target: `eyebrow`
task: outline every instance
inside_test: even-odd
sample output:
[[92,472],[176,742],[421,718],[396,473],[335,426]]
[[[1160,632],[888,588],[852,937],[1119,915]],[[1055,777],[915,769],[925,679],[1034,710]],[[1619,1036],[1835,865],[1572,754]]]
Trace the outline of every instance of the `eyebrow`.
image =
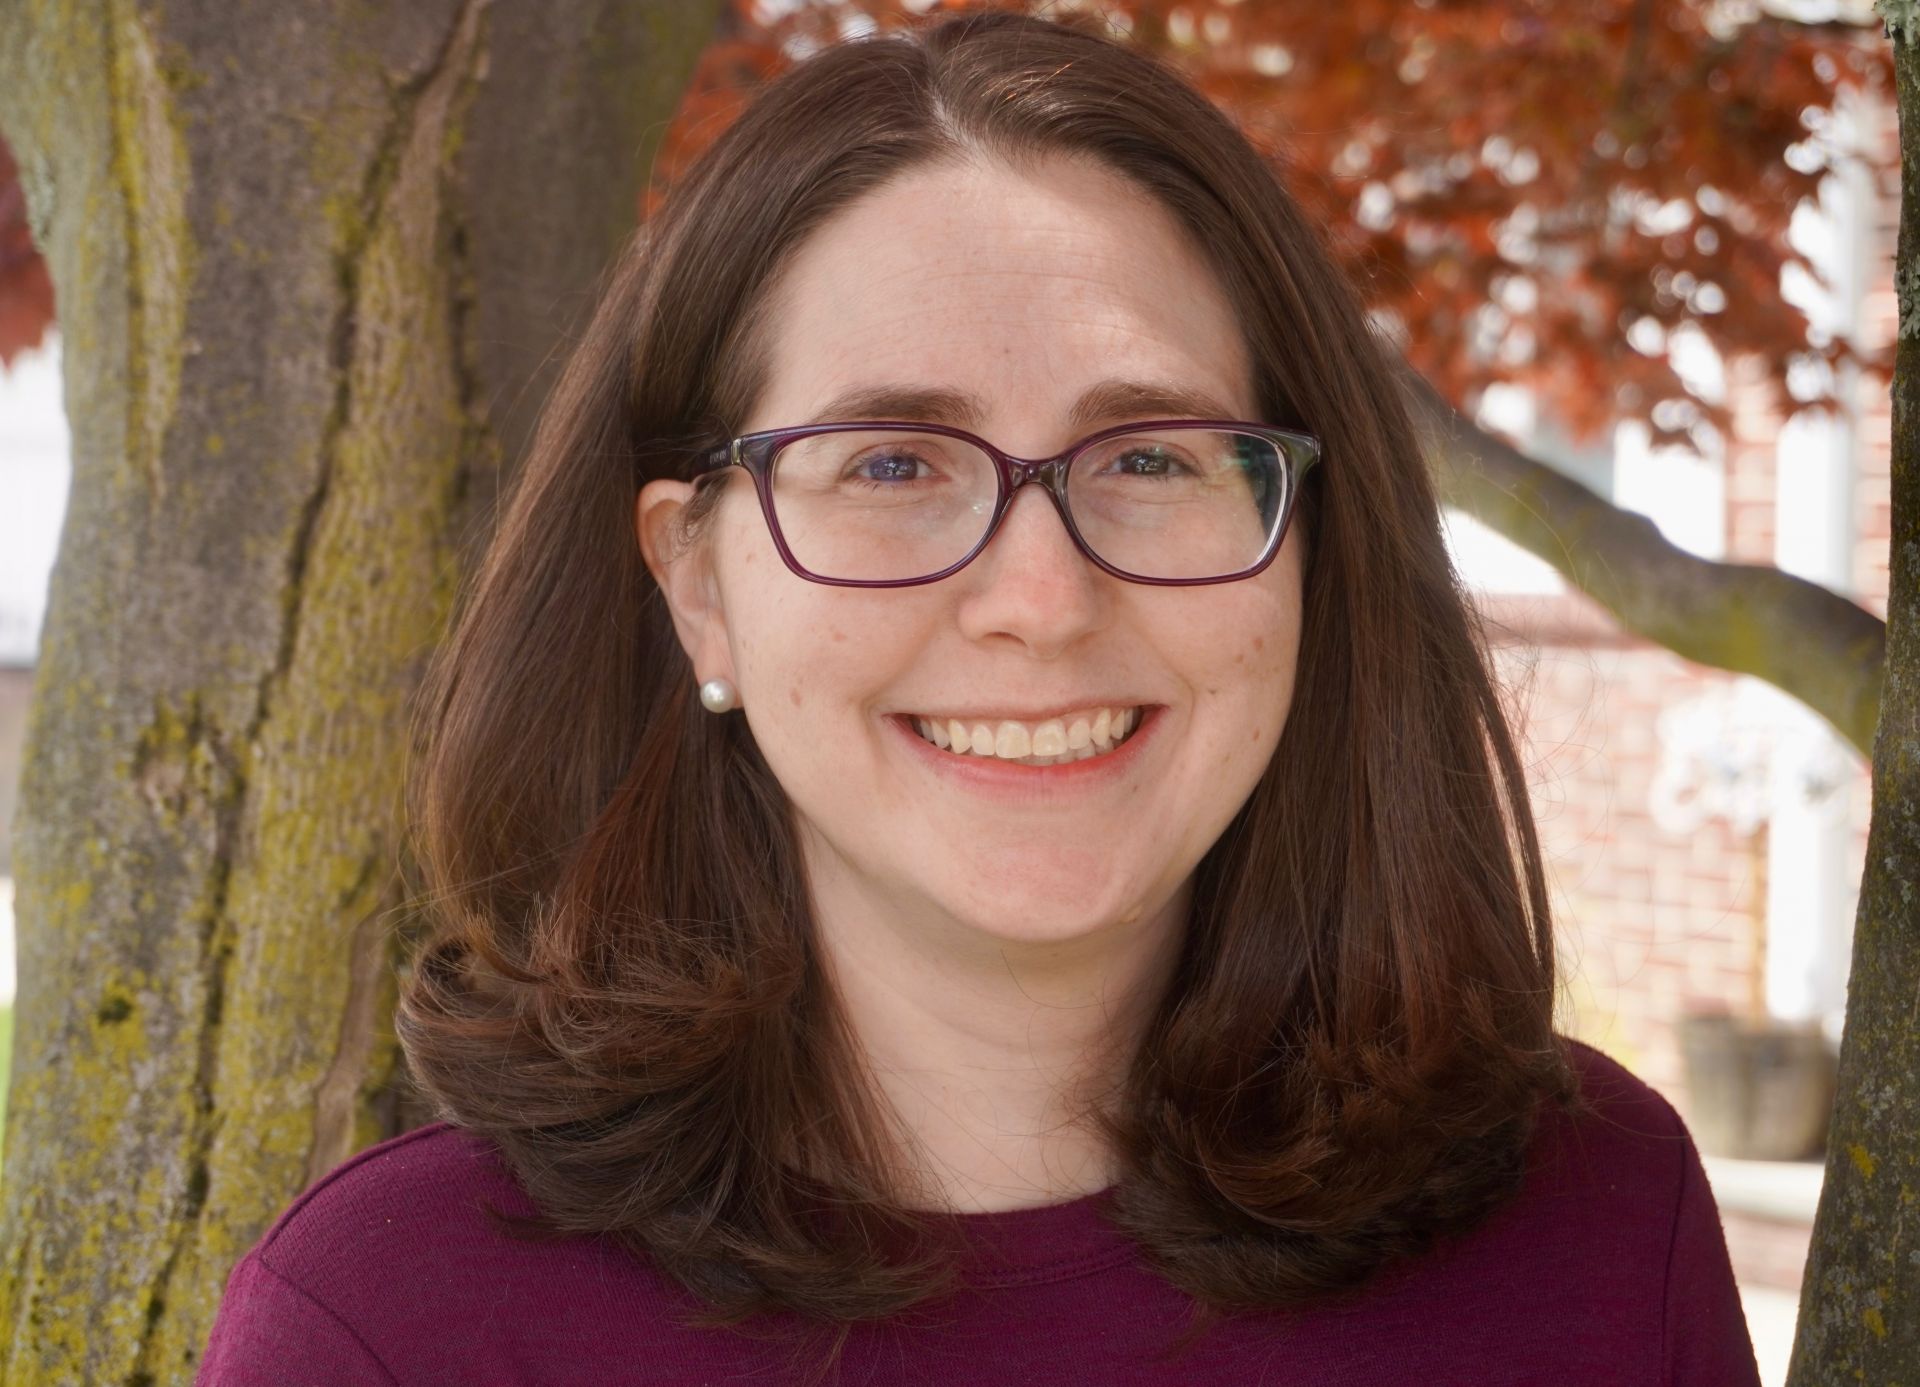
[[[953,427],[974,427],[989,412],[986,400],[974,393],[946,388],[886,384],[851,388],[832,397],[807,423],[814,424],[871,419],[891,419],[942,424]],[[1111,378],[1096,383],[1082,393],[1067,415],[1070,428],[1086,431],[1132,418],[1159,417],[1231,419],[1235,415],[1208,392],[1190,387]]]

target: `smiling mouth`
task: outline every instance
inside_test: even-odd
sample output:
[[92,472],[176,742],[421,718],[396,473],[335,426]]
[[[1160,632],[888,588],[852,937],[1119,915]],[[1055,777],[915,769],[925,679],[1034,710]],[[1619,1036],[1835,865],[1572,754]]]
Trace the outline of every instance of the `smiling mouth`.
[[1094,758],[1111,753],[1137,730],[1145,707],[1098,707],[1035,723],[1008,720],[984,721],[946,717],[910,715],[905,719],[923,739],[948,753],[1033,766],[1047,766]]

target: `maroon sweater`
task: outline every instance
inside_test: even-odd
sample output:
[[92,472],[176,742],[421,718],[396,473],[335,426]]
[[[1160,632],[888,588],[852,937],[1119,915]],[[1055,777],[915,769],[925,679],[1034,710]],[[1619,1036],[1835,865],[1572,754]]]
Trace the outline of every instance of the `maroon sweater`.
[[[1379,1275],[1346,1306],[1230,1316],[1176,1359],[1155,1356],[1185,1324],[1191,1301],[1142,1265],[1130,1244],[1102,1221],[1105,1193],[1044,1207],[965,1216],[981,1248],[964,1292],[902,1321],[856,1329],[846,1347],[838,1380],[849,1384],[1309,1384],[1332,1387],[1630,1384],[1634,1387],[1757,1387],[1758,1375],[1717,1211],[1695,1147],[1671,1105],[1613,1061],[1581,1045],[1575,1060],[1599,1115],[1575,1122],[1549,1108],[1534,1140],[1522,1194],[1476,1229]],[[491,1384],[677,1387],[799,1381],[789,1342],[681,1327],[675,1315],[695,1302],[644,1262],[594,1239],[532,1245],[493,1231],[476,1205],[483,1196],[516,1213],[534,1208],[491,1147],[472,1134],[438,1122],[381,1143],[351,1158],[295,1200],[232,1271],[199,1375],[199,1387]]]

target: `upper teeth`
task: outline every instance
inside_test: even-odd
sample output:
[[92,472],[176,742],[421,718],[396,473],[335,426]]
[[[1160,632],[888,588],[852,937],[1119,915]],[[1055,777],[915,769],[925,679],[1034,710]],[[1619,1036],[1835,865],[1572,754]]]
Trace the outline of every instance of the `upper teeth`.
[[938,746],[953,752],[1045,764],[1082,759],[1110,751],[1138,724],[1139,708],[1099,708],[1079,712],[1033,724],[1011,720],[985,721],[915,716],[910,720],[920,735]]

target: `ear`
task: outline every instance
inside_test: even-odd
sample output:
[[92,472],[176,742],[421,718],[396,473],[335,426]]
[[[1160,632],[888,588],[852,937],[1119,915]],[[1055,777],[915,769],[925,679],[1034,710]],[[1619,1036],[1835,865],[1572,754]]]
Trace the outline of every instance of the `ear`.
[[721,677],[736,683],[723,606],[711,562],[711,547],[706,538],[713,519],[694,537],[686,536],[683,523],[685,509],[695,490],[691,482],[664,479],[645,483],[636,501],[635,528],[644,559],[665,600],[678,638],[699,682]]

